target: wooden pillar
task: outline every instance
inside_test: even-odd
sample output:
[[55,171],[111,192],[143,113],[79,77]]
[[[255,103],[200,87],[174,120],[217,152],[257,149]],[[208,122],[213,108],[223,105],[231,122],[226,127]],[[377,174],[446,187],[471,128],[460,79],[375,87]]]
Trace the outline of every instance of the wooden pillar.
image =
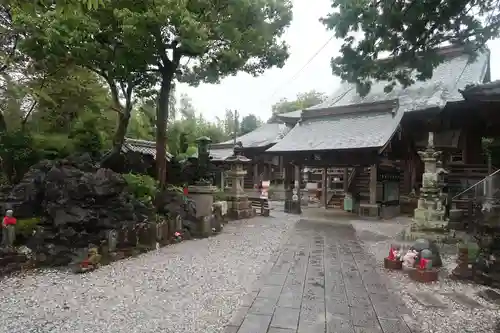
[[325,210],[327,208],[328,200],[328,196],[327,177],[327,167],[324,167],[322,175],[322,197]]
[[220,181],[222,182],[220,182],[221,190],[224,191],[225,187],[225,172],[223,169],[221,172],[221,177]]
[[349,177],[348,168],[344,168],[343,183],[343,187],[344,193],[345,195],[348,191],[348,183]]
[[256,161],[253,166],[253,182],[254,186],[258,184],[259,182],[259,172],[258,174],[259,166],[259,162]]
[[369,184],[370,196],[370,204],[374,205],[375,203],[376,205],[377,197],[377,164],[373,164],[370,168],[370,180]]
[[301,214],[301,178],[302,180],[301,173],[302,169],[300,165],[295,165],[294,176],[294,189],[297,190],[293,192],[295,192],[297,196],[297,201],[293,200],[294,202],[293,206],[292,213],[299,214]]

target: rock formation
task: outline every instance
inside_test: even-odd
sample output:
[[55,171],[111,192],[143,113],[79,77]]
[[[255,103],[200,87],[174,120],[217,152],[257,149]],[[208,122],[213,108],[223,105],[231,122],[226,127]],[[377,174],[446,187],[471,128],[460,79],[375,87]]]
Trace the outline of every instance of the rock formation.
[[54,258],[54,265],[69,263],[75,249],[88,247],[90,243],[99,246],[106,238],[106,231],[112,229],[121,229],[143,223],[149,223],[154,221],[153,208],[135,199],[126,189],[126,183],[121,175],[108,169],[98,168],[88,154],[55,161],[42,161],[31,167],[20,182],[8,191],[4,189],[0,204],[3,211],[10,208],[14,210],[14,214],[19,220],[36,217],[41,219],[33,236],[29,238],[26,245],[39,255]]

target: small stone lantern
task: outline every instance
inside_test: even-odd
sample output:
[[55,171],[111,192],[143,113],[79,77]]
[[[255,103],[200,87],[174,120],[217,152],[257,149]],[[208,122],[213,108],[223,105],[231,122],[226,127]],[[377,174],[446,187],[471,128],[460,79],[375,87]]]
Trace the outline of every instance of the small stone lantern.
[[242,154],[242,148],[241,144],[235,146],[233,155],[226,158],[225,161],[230,167],[230,169],[227,173],[228,178],[231,179],[232,186],[229,191],[228,196],[228,213],[231,218],[238,219],[252,217],[253,215],[253,210],[246,194],[244,191],[244,178],[247,173],[244,166],[252,160],[250,160]]

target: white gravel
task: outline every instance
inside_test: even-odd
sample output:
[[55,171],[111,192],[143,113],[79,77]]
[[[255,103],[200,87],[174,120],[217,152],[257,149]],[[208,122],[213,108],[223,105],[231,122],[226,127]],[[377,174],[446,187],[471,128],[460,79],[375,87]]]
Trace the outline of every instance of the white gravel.
[[253,219],[229,223],[220,235],[207,239],[187,241],[132,258],[116,262],[84,275],[76,275],[63,271],[38,271],[28,275],[11,277],[0,281],[0,332],[12,333],[59,332],[70,333],[74,332],[113,333],[153,332],[172,333],[221,332],[244,295],[252,290],[252,286],[267,263],[271,253],[278,250],[286,240],[297,218],[274,211],[271,218],[257,217]]
[[[371,223],[363,221],[352,221],[354,226],[366,249],[376,257],[380,271],[388,277],[390,285],[402,298],[415,317],[412,324],[420,328],[423,333],[499,333],[494,328],[500,321],[500,308],[475,294],[486,288],[480,285],[460,283],[449,279],[449,274],[456,265],[456,255],[442,255],[443,267],[440,273],[440,279],[437,283],[425,284],[412,281],[404,271],[388,271],[383,268],[383,259],[388,253],[391,243],[402,243],[391,240],[409,221],[402,220],[398,221],[387,221]],[[427,307],[423,306],[410,295],[416,292],[430,292],[446,304],[445,308]],[[456,302],[452,299],[440,294],[453,292],[462,293],[483,305],[482,308],[473,309]]]

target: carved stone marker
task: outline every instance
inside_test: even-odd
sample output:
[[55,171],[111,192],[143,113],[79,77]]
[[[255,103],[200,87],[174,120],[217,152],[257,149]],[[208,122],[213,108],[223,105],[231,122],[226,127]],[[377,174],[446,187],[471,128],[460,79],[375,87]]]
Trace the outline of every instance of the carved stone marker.
[[109,253],[110,252],[115,252],[117,248],[118,240],[118,234],[116,230],[112,229],[113,230],[107,230],[106,233],[106,239]]

